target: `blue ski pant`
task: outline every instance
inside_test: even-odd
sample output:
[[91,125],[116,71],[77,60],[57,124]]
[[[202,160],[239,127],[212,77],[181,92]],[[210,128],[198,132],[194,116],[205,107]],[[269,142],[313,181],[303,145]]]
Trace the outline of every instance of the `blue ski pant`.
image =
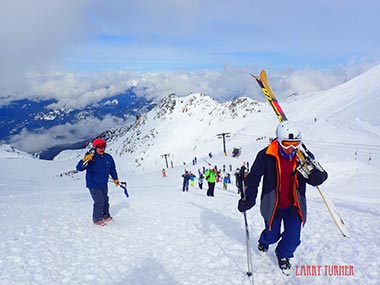
[[[260,237],[259,242],[265,246],[269,246],[270,245],[278,242],[277,246],[275,250],[277,255],[281,258],[290,258],[294,256],[294,252],[301,242],[300,240],[301,234],[301,219],[295,207],[292,206],[287,208],[281,209],[277,209],[275,217],[272,224],[271,230],[270,231],[268,223],[265,223],[265,228],[262,232]],[[284,230],[281,234],[281,227],[282,221],[284,226]]]
[[99,189],[97,188],[89,188],[90,193],[92,198],[94,202],[93,207],[93,220],[94,222],[101,221],[102,219],[110,216],[109,211],[109,205],[108,188]]

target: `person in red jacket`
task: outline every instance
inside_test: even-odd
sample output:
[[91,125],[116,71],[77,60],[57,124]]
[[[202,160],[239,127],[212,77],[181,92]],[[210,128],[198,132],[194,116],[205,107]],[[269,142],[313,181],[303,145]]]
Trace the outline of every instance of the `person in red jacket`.
[[[255,206],[259,183],[263,177],[260,210],[265,222],[265,228],[262,232],[259,240],[258,251],[266,252],[271,244],[278,243],[275,251],[279,265],[282,270],[290,270],[291,266],[289,259],[293,257],[296,249],[301,242],[300,239],[301,227],[306,221],[306,183],[315,186],[322,184],[327,178],[327,173],[320,167],[315,167],[308,175],[304,173],[299,172],[297,168],[299,161],[297,157],[296,149],[301,143],[301,133],[298,128],[293,122],[285,121],[278,125],[276,132],[276,138],[265,148],[258,153],[250,172],[245,180],[246,187],[245,191],[246,195],[246,200],[240,199],[238,205],[238,211],[243,212]],[[281,234],[281,226],[283,222],[284,230]]]

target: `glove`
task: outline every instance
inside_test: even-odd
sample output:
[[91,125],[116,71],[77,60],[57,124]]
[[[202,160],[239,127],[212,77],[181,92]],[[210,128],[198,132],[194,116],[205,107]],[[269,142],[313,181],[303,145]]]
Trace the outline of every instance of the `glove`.
[[116,179],[114,181],[115,186],[119,186],[119,181],[120,180]]
[[317,186],[320,185],[327,179],[328,175],[326,171],[319,171],[318,169],[314,169],[309,173],[307,182],[311,185],[313,186]]
[[92,154],[86,154],[82,160],[85,162],[87,161],[91,161],[92,160],[94,155]]
[[255,201],[244,200],[240,199],[238,202],[238,210],[243,213],[244,212],[250,209],[255,205]]

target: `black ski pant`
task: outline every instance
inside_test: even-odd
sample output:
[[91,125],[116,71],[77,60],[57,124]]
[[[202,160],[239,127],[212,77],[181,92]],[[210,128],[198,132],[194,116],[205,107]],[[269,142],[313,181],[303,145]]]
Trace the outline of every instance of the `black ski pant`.
[[208,182],[208,185],[207,196],[214,196],[214,194],[215,182]]

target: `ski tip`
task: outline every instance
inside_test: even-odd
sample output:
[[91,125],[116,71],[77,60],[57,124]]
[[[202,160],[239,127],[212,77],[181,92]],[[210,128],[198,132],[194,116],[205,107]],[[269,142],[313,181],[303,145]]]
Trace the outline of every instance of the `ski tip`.
[[254,79],[259,80],[260,78],[260,77],[251,73],[250,74]]

